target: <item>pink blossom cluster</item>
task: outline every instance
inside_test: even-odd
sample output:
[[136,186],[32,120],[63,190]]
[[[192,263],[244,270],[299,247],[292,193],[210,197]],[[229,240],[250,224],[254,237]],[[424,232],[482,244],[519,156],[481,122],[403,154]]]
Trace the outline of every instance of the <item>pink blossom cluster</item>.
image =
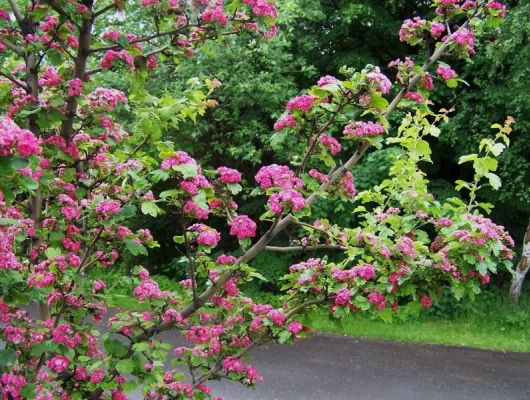
[[376,67],[375,72],[370,72],[366,75],[370,83],[370,86],[373,90],[382,94],[386,94],[390,92],[392,84],[388,78],[380,71],[379,67]]
[[295,211],[300,211],[305,207],[306,203],[304,196],[299,192],[295,190],[291,189],[287,189],[279,193],[274,193],[269,197],[268,204],[272,212],[276,214],[279,214],[286,210],[291,209]]
[[257,374],[257,372],[254,367],[250,366],[246,366],[238,359],[232,357],[228,357],[223,360],[222,365],[223,370],[230,372],[234,372],[238,374],[244,374],[244,379],[249,383],[263,382],[263,378]]
[[275,5],[267,0],[243,0],[244,3],[250,5],[252,9],[253,14],[257,16],[267,16],[271,18],[277,18],[278,12]]
[[354,176],[350,173],[352,172],[347,171],[343,176],[340,183],[340,189],[344,194],[352,199],[355,197],[356,193],[356,189],[354,185]]
[[433,37],[436,38],[440,37],[444,33],[446,28],[444,24],[440,22],[434,21],[432,21],[430,27],[430,32]]
[[109,219],[112,215],[117,214],[121,211],[121,206],[119,202],[115,200],[103,200],[98,204],[96,205],[95,209],[96,213],[104,219]]
[[196,161],[185,152],[183,151],[177,151],[177,154],[167,159],[163,160],[161,164],[161,168],[164,170],[168,170],[174,165],[180,165],[184,164],[197,165]]
[[475,54],[474,46],[475,42],[475,37],[472,31],[462,28],[453,33],[453,39],[456,44],[463,47],[467,52],[467,53],[472,55]]
[[352,297],[351,291],[350,290],[346,288],[342,288],[337,292],[335,300],[335,304],[338,306],[344,306],[348,305]]
[[185,191],[192,196],[198,194],[199,188],[203,189],[213,187],[204,176],[200,174],[196,175],[190,180],[180,181],[180,187]]
[[187,229],[196,234],[196,242],[200,245],[208,246],[211,247],[215,247],[221,239],[220,234],[214,229],[204,224],[194,224]]
[[449,67],[441,65],[437,68],[437,72],[441,78],[445,81],[455,78],[457,75],[455,71]]
[[122,33],[116,30],[111,29],[102,33],[101,38],[103,40],[107,40],[113,42],[119,41],[118,40],[122,34]]
[[430,308],[433,304],[433,303],[430,297],[425,295],[425,296],[422,297],[420,301],[423,308]]
[[115,89],[98,88],[86,96],[89,103],[90,107],[107,111],[111,111],[120,104],[123,104],[127,102],[127,98],[124,93],[120,91]]
[[287,330],[295,335],[297,335],[303,331],[304,329],[302,325],[299,321],[294,321],[290,323],[289,323],[287,327]]
[[123,60],[132,70],[135,67],[133,58],[128,51],[124,50],[114,51],[116,50],[108,50],[103,57],[100,63],[100,67],[104,69],[110,69],[116,60]]
[[230,235],[235,236],[240,240],[256,236],[257,224],[246,215],[240,215],[233,219],[231,224]]
[[328,75],[322,77],[318,80],[317,85],[321,87],[325,87],[325,86],[333,84],[338,84],[342,82],[335,77]]
[[373,291],[375,292],[369,294],[368,296],[368,300],[370,304],[372,304],[376,305],[376,308],[380,311],[384,309],[386,305],[386,300],[384,296],[384,295],[377,291]]
[[413,259],[416,254],[416,250],[414,244],[414,243],[410,238],[406,236],[402,236],[397,240],[396,244],[400,251],[406,256]]
[[322,183],[328,183],[329,181],[329,180],[326,175],[322,173],[315,169],[311,169],[309,172],[309,176],[320,181]]
[[276,164],[272,164],[261,168],[258,172],[255,177],[261,188],[266,189],[273,188],[271,187],[286,189],[299,189],[303,187],[303,183],[301,179],[295,177],[295,173],[286,166],[281,166]]
[[309,111],[314,103],[318,98],[310,95],[302,95],[294,98],[289,101],[286,106],[286,111],[290,111],[298,109],[299,110],[305,112]]
[[224,13],[223,8],[223,0],[217,0],[214,6],[209,6],[201,13],[201,17],[204,21],[208,23],[214,21],[218,22],[221,26],[225,26],[228,21],[228,15]]
[[330,271],[333,278],[337,280],[342,282],[354,279],[354,278],[359,277],[366,280],[372,280],[375,276],[375,269],[373,265],[369,264],[362,264],[364,265],[357,266],[351,269],[347,270],[341,270],[334,268]]
[[417,92],[412,91],[408,91],[405,95],[404,98],[418,103],[423,103],[425,100],[421,94]]
[[413,19],[408,19],[404,21],[399,31],[399,37],[400,41],[404,41],[405,42],[409,40],[414,37],[421,37],[421,33],[418,33],[418,30],[422,29],[426,25],[426,21],[420,17],[416,17]]
[[48,66],[44,71],[41,78],[39,78],[38,83],[39,85],[47,87],[54,87],[59,85],[62,83],[62,79],[58,74],[54,67]]
[[375,123],[371,121],[366,122],[362,121],[356,121],[346,126],[343,132],[344,135],[348,137],[353,137],[360,138],[377,136],[385,132],[384,126],[379,123]]
[[225,167],[218,167],[217,172],[220,176],[217,180],[222,183],[232,184],[239,183],[241,180],[241,173],[234,169]]
[[142,163],[136,160],[129,160],[125,162],[117,164],[114,171],[116,176],[118,176],[124,171],[134,170],[138,170],[142,168]]
[[35,137],[31,131],[19,128],[15,122],[6,116],[0,122],[0,157],[13,154],[14,147],[16,144],[16,149],[21,156],[28,157],[33,154],[40,155],[40,141]]
[[75,96],[80,96],[82,93],[83,86],[83,82],[79,78],[75,78],[71,80],[68,83],[67,95],[72,97]]
[[146,279],[142,281],[132,292],[134,296],[138,297],[138,301],[143,301],[146,299],[155,299],[153,300],[164,298],[169,296],[172,293],[168,291],[161,291],[159,287],[158,283],[150,279]]
[[492,15],[498,16],[502,18],[505,18],[506,14],[506,5],[503,4],[497,1],[491,1],[486,4],[485,8],[488,13]]
[[199,219],[207,219],[209,214],[209,210],[203,208],[196,203],[193,199],[189,199],[184,205],[183,211],[188,215],[194,218]]
[[334,155],[338,154],[341,150],[341,146],[339,142],[334,138],[330,136],[325,135],[321,135],[319,139],[324,146],[325,147],[330,151],[332,155]]
[[274,127],[273,127],[275,131],[279,131],[284,129],[287,127],[293,128],[297,126],[297,123],[293,116],[289,114],[287,114],[278,119],[277,121],[274,125]]

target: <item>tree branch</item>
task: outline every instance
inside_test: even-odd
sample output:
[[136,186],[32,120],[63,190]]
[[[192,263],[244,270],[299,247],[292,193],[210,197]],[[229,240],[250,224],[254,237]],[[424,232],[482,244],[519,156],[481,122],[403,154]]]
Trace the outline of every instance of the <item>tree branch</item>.
[[12,77],[8,74],[4,73],[5,72],[0,71],[0,75],[6,78],[18,86],[27,91],[28,88],[27,87],[24,83],[17,80]]
[[105,13],[110,10],[116,8],[116,5],[113,1],[113,3],[97,11],[92,14],[92,19],[94,19]]
[[16,5],[16,0],[8,0],[12,11],[20,27],[22,28],[24,21],[24,19],[17,4]]
[[22,48],[16,45],[7,39],[1,36],[0,37],[0,42],[12,51],[22,57],[25,57],[25,54]]
[[289,247],[267,246],[264,249],[264,251],[281,252],[306,251],[321,250],[346,250],[346,248],[342,246],[336,245],[317,245],[315,246],[293,246]]

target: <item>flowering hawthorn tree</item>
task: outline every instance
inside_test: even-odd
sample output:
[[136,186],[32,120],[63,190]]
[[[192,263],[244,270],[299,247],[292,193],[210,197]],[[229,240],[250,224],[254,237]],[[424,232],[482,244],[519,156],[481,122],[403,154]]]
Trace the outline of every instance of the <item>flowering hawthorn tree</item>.
[[[255,368],[240,361],[252,348],[270,340],[289,344],[306,336],[308,330],[295,317],[308,308],[324,306],[338,319],[354,312],[374,313],[387,321],[400,306],[417,311],[436,302],[442,285],[449,286],[457,298],[477,293],[500,264],[510,268],[512,240],[505,230],[480,214],[491,206],[475,202],[475,193],[484,183],[499,188],[495,159],[509,143],[510,118],[492,139],[483,139],[478,153],[461,158],[474,164],[476,173],[473,182],[457,181],[458,189],[469,190],[469,204],[455,198],[440,204],[428,191],[427,182],[417,163],[429,161],[431,152],[426,138],[441,133],[437,125],[447,119],[448,110],[431,111],[429,97],[436,80],[452,88],[460,82],[454,70],[439,60],[468,59],[474,52],[475,37],[499,25],[506,11],[501,3],[451,0],[434,0],[437,16],[431,22],[418,17],[405,21],[399,33],[402,41],[424,46],[429,55],[423,67],[409,58],[389,63],[398,72],[394,83],[374,65],[357,72],[344,67],[342,80],[326,75],[312,89],[288,102],[285,114],[275,123],[274,145],[287,141],[292,145],[291,165],[267,165],[258,170],[252,195],[267,197],[267,207],[261,219],[271,226],[258,239],[256,222],[237,212],[236,195],[242,191],[240,172],[223,166],[214,170],[199,166],[191,156],[160,140],[161,132],[188,118],[195,119],[217,103],[210,97],[220,82],[192,80],[182,98],[151,96],[144,87],[146,75],[163,59],[191,56],[207,40],[229,34],[275,36],[276,7],[266,0],[235,0],[226,4],[219,0],[142,0],[140,7],[125,0],[96,2],[67,0],[22,1],[10,0],[0,8],[1,106],[5,114],[0,123],[0,280],[0,335],[6,347],[0,351],[2,399],[127,399],[126,392],[140,384],[146,399],[213,398],[206,382],[224,377],[251,387],[262,380]],[[138,211],[155,216],[162,213],[159,203],[165,203],[176,223],[175,242],[184,250],[190,275],[177,292],[162,291],[143,267],[134,268],[135,296],[151,309],[142,313],[126,311],[106,319],[105,282],[87,278],[94,268],[112,268],[123,250],[138,255],[157,245],[148,230],[131,231],[127,225]],[[316,257],[291,266],[285,278],[286,297],[281,310],[241,295],[237,284],[262,277],[250,264],[260,251],[297,251],[301,250],[335,250],[343,255],[339,263]],[[387,179],[374,189],[357,194],[351,169],[372,146],[380,148],[385,142],[401,148]],[[357,200],[358,227],[342,227],[326,220],[311,220],[311,208],[316,202],[340,199]],[[239,241],[238,256],[225,254],[213,259],[210,254],[220,241],[220,234],[206,223],[213,216],[227,221],[230,235]],[[95,31],[95,20],[109,21],[130,16],[138,21],[138,32]],[[130,84],[127,94],[114,88],[95,87],[93,74],[125,73]],[[303,237],[285,247],[268,245],[287,226],[299,227]],[[181,331],[190,346],[173,349],[156,335],[166,330]],[[116,120],[117,110],[128,105],[134,113],[128,134]],[[39,320],[33,320],[22,306],[31,301],[41,302]],[[337,167],[343,153],[341,141],[351,141],[358,149]],[[172,187],[155,198],[150,187],[159,181],[168,181]],[[388,118],[398,108],[403,118],[397,130],[391,130]],[[164,370],[170,353],[177,370]],[[395,91],[391,103],[384,97]]]

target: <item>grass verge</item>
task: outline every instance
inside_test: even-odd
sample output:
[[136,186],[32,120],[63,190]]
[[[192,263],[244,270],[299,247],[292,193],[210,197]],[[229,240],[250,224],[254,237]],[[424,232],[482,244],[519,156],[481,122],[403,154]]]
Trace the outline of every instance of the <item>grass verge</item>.
[[492,326],[485,321],[481,323],[471,319],[455,319],[451,320],[429,317],[421,317],[417,320],[400,321],[392,323],[372,320],[362,317],[352,317],[341,321],[331,320],[321,312],[313,311],[303,321],[311,327],[314,331],[369,338],[386,339],[390,340],[470,347],[483,349],[509,351],[530,352],[530,339],[528,330],[519,328]]

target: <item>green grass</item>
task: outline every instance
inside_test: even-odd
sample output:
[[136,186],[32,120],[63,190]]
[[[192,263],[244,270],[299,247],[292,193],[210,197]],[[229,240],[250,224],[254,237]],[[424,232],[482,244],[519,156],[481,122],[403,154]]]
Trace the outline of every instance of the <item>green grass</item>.
[[331,320],[321,312],[314,311],[304,320],[314,331],[361,337],[394,340],[400,341],[471,347],[484,349],[510,351],[530,352],[530,337],[528,329],[524,329],[509,327],[500,327],[496,324],[492,326],[486,321],[479,322],[472,319],[445,319],[424,317],[419,319],[389,323],[358,317],[349,318],[342,321]]

